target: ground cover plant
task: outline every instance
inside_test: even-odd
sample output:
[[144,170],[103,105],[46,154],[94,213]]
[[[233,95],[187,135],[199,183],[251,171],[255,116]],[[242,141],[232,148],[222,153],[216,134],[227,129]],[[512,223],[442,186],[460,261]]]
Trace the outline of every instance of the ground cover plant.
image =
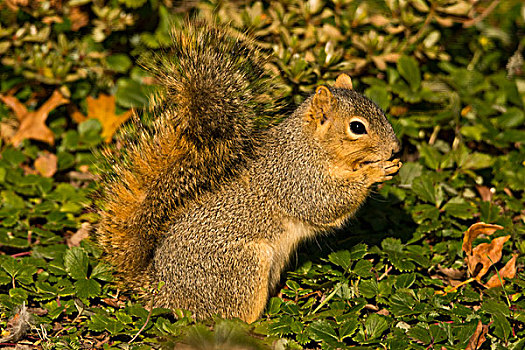
[[[207,349],[218,343],[225,348],[325,349],[352,348],[421,349],[523,349],[525,345],[525,196],[525,79],[523,53],[525,46],[525,6],[522,1],[416,0],[409,1],[371,0],[248,2],[209,1],[181,3],[169,0],[4,0],[0,7],[0,345],[45,348],[184,348]],[[269,301],[265,315],[251,326],[235,320],[194,321],[188,312],[148,308],[130,294],[116,289],[111,268],[100,259],[101,253],[88,237],[96,222],[97,158],[92,154],[103,145],[114,141],[115,133],[131,114],[131,108],[143,108],[156,84],[137,62],[169,44],[169,23],[180,23],[188,14],[211,18],[252,34],[272,56],[272,66],[282,85],[276,96],[292,109],[320,84],[332,82],[341,71],[353,76],[354,88],[366,94],[385,110],[403,144],[403,166],[398,176],[376,189],[359,214],[341,233],[302,246],[283,280],[280,294]]]

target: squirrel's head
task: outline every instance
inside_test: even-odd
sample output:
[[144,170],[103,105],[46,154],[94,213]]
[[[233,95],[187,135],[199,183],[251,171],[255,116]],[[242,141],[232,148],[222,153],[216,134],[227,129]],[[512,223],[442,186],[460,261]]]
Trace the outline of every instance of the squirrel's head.
[[341,73],[333,87],[319,86],[310,100],[307,112],[304,117],[315,136],[334,158],[338,164],[348,166],[352,169],[356,169],[368,163],[390,160],[400,151],[400,144],[391,125],[382,111],[377,105],[367,98],[353,90],[350,76]]

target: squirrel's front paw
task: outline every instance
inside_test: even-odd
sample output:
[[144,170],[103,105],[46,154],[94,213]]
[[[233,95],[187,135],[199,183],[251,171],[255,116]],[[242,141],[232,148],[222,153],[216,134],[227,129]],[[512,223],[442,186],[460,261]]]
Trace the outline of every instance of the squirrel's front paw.
[[402,163],[399,159],[395,159],[391,161],[381,161],[374,163],[368,164],[367,168],[370,170],[365,172],[367,179],[370,184],[379,182],[383,182],[392,179],[394,174],[397,173],[402,165]]

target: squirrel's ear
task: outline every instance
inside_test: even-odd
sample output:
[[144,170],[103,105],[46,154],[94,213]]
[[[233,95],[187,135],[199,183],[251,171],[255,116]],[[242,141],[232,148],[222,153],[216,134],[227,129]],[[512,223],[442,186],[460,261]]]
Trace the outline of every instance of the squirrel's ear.
[[330,90],[325,86],[322,85],[318,87],[317,86],[315,95],[313,96],[311,108],[312,115],[314,120],[319,120],[322,125],[326,121],[328,116],[327,113],[332,107],[335,102],[335,98]]
[[351,78],[346,74],[343,73],[338,76],[334,85],[335,88],[342,88],[349,89],[353,89],[353,86]]
[[329,106],[333,103],[335,99],[331,91],[326,87],[322,85],[316,88],[316,92],[313,98],[313,103],[314,107],[325,107]]

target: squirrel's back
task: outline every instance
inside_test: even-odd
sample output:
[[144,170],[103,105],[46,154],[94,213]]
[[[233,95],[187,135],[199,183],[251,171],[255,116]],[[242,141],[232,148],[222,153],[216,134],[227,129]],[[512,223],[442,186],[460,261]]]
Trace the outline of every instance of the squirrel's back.
[[119,273],[119,277],[128,283],[134,283],[150,262],[158,238],[166,232],[171,219],[186,202],[194,199],[204,192],[212,190],[220,183],[236,176],[250,157],[255,143],[257,118],[263,118],[272,110],[271,79],[265,67],[267,58],[250,40],[229,30],[212,25],[186,22],[183,29],[173,30],[173,43],[167,51],[147,60],[144,65],[154,76],[163,90],[156,96],[153,106],[153,122],[149,125],[135,121],[124,136],[118,151],[109,148],[103,152],[106,162],[112,170],[103,179],[100,214],[101,220],[95,238]]

